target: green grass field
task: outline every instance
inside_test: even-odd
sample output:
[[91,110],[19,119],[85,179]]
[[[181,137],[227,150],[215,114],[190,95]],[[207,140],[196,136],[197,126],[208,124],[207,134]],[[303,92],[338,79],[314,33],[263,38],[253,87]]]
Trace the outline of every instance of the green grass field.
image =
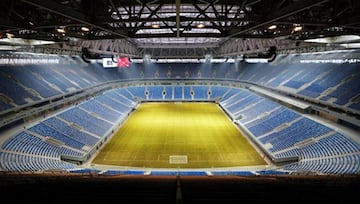
[[142,103],[138,109],[131,114],[128,119],[120,128],[92,162],[94,164],[139,167],[162,168],[200,168],[223,167],[245,166],[266,165],[266,162],[243,136],[237,128],[215,103],[205,103],[185,102],[181,103],[157,102]]

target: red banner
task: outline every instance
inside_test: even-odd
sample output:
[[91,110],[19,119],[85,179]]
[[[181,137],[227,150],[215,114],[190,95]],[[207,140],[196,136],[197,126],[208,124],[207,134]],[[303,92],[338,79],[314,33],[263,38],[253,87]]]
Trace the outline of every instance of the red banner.
[[126,68],[130,66],[130,62],[129,58],[125,57],[119,57],[117,61],[117,66],[120,68]]

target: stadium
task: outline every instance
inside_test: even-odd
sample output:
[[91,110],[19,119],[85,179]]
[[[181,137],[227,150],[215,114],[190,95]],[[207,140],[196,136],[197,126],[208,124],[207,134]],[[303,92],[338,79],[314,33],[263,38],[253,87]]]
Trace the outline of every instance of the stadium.
[[43,203],[98,203],[139,202],[174,203],[249,202],[309,202],[348,203],[357,198],[360,191],[360,41],[359,1],[354,0],[243,0],[239,1],[213,0],[154,0],[150,1],[82,0],[13,0],[1,1],[0,44],[0,187],[2,193],[15,201]]

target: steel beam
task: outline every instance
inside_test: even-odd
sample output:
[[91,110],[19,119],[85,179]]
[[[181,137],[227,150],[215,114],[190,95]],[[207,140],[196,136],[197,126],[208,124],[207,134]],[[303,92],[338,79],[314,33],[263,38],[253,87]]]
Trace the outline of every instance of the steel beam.
[[328,1],[329,0],[306,0],[302,1],[298,1],[298,2],[288,6],[289,7],[284,8],[277,12],[268,19],[262,22],[257,23],[245,29],[239,30],[235,30],[231,32],[230,33],[227,37],[234,37],[241,34],[248,32],[260,27],[271,24],[272,23],[279,20],[290,16],[310,8],[324,3]]
[[70,8],[57,3],[53,1],[33,0],[22,0],[23,2],[43,9],[47,10],[51,12],[78,22],[80,22],[89,26],[94,27],[107,32],[111,34],[125,38],[128,38],[127,34],[119,31],[114,31],[101,25],[93,23],[90,17],[82,13],[76,11]]

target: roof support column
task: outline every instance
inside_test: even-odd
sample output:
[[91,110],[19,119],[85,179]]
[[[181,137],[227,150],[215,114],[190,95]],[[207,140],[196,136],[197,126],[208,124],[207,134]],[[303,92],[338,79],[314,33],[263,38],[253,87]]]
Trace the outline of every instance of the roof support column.
[[181,5],[180,0],[176,0],[176,21],[177,33],[177,37],[180,37],[180,3]]

